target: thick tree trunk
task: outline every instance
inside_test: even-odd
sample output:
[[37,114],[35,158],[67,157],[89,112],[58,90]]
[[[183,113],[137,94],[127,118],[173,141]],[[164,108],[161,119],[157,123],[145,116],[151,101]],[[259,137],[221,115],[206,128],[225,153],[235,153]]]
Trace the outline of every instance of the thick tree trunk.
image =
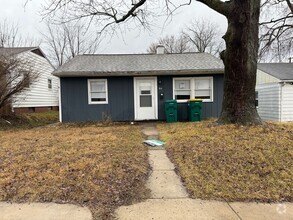
[[248,124],[261,124],[261,120],[256,110],[255,103],[255,88],[256,80],[258,43],[258,27],[260,8],[260,0],[235,0],[230,2],[230,12],[227,16],[228,20],[228,30],[224,37],[223,37],[226,43],[226,50],[222,52],[221,57],[225,65],[224,94],[223,106],[221,115],[218,121],[221,124],[229,123]]

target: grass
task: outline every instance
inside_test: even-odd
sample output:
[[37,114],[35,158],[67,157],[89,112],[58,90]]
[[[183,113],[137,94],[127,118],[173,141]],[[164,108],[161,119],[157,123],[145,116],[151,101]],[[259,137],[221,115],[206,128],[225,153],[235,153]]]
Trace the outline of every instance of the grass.
[[189,123],[159,124],[159,128],[162,140],[167,141],[167,152],[171,159],[175,164],[178,172],[181,176],[183,181],[193,198],[225,200],[228,201],[261,201],[266,202],[289,201],[293,201],[293,123],[268,123],[263,126],[253,126],[247,127],[232,125],[215,126],[212,121],[204,121],[199,123]]
[[1,118],[0,116],[0,130],[4,130],[11,129],[9,130],[22,129],[28,129],[36,127],[43,126],[50,124],[55,123],[59,121],[59,112],[57,111],[46,111],[48,112],[35,113],[15,114],[8,116],[3,117]]
[[120,205],[127,204],[147,196],[148,192],[144,187],[144,183],[148,176],[149,168],[147,157],[147,148],[142,145],[142,137],[138,126],[123,125],[107,126],[66,124],[28,130],[0,131],[1,146],[0,151],[0,200],[18,202],[49,202],[78,204],[87,206],[91,209],[95,219],[109,219],[113,210]]

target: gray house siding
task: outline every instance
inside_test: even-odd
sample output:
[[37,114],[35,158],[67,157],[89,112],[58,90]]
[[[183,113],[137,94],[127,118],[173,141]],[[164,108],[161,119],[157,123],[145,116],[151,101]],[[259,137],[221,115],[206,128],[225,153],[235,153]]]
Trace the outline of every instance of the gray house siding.
[[74,77],[76,78],[61,78],[61,93],[62,115],[62,122],[74,122],[97,121],[109,118],[114,121],[130,121],[134,119],[134,104],[133,77],[111,77],[107,78],[108,84],[108,104],[88,104],[88,95],[87,80],[91,78]]
[[[213,76],[214,96],[213,102],[203,102],[202,116],[205,120],[205,118],[215,117],[215,118],[219,117],[220,113],[221,113],[223,97],[223,91],[224,75],[220,74],[222,75],[211,75],[209,76]],[[182,78],[186,76],[179,75],[181,76],[158,76],[158,82],[162,82],[158,84],[158,94],[163,93],[164,95],[164,99],[158,99],[159,101],[159,107],[158,105],[159,113],[159,120],[164,120],[166,119],[164,109],[164,101],[166,100],[173,99],[173,78],[177,78],[178,77]],[[184,121],[188,120],[188,104],[186,103],[178,103],[178,120],[180,121]],[[196,77],[199,77],[204,75],[196,75]],[[191,77],[189,76],[191,75],[187,76],[185,77]],[[209,75],[205,75],[203,76],[207,76]]]
[[[108,85],[108,104],[88,104],[88,92],[87,83],[88,77],[71,77],[61,78],[61,94],[62,116],[63,122],[72,122],[95,121],[103,120],[108,117],[114,121],[134,121],[134,98],[133,77],[131,76],[127,77],[107,77]],[[223,96],[223,75],[213,75],[214,97],[212,104],[207,102],[203,103],[203,113],[202,111],[203,118],[218,117],[221,111]],[[173,78],[179,77],[181,78],[185,76],[179,75],[181,76],[158,76],[157,80],[158,82],[158,120],[165,120],[164,103],[165,100],[173,99]],[[178,103],[178,120],[183,121],[188,120],[188,108],[187,103]],[[160,92],[164,94],[164,96],[161,100],[160,96]]]

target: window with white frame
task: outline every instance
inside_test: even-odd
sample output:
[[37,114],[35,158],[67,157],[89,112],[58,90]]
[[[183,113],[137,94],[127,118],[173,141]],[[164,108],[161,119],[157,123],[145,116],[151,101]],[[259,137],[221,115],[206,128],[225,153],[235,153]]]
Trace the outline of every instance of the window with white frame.
[[174,78],[173,81],[173,86],[174,90],[173,93],[173,98],[180,102],[185,102],[189,100],[187,99],[194,98],[202,99],[204,103],[205,102],[212,102],[213,100],[213,77],[195,77],[191,78]]
[[213,86],[213,78],[211,77],[197,77],[199,78],[194,78],[194,96],[192,97],[197,98],[207,101],[212,101],[213,97],[212,98]]
[[191,79],[187,78],[185,79],[181,79],[177,78],[179,79],[174,79],[174,98],[177,100],[186,100],[191,98]]
[[105,79],[89,79],[88,82],[88,88],[89,104],[106,104],[108,103],[107,84],[107,80]]

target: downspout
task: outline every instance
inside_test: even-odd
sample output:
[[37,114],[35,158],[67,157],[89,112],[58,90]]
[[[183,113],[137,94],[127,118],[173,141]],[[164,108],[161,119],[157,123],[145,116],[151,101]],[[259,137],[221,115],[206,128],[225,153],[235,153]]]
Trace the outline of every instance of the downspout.
[[58,88],[59,92],[58,90],[59,94],[59,121],[62,122],[62,104],[61,99],[62,101],[61,96],[61,77],[57,77],[59,78],[59,90]]
[[283,106],[282,105],[283,91],[283,87],[285,84],[285,82],[281,82],[280,85],[280,122],[282,122],[282,118],[283,114],[282,113]]

